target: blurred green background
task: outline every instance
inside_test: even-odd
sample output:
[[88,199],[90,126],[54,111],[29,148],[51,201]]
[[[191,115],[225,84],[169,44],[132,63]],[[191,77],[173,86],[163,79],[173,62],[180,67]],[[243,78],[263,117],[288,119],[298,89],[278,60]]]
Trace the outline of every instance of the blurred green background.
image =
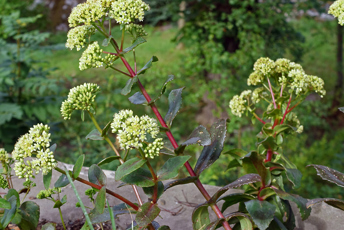
[[[150,94],[155,96],[169,74],[175,75],[175,80],[168,86],[168,90],[185,86],[183,93],[183,106],[173,124],[172,132],[180,143],[200,124],[209,127],[218,118],[230,118],[225,149],[240,148],[250,150],[255,148],[256,135],[260,129],[259,125],[253,126],[250,117],[236,118],[229,111],[228,103],[232,97],[247,88],[246,81],[252,70],[254,61],[260,57],[280,58],[285,57],[301,64],[307,73],[324,78],[327,95],[323,98],[311,94],[295,111],[305,128],[302,134],[287,137],[284,149],[286,155],[293,160],[303,174],[302,187],[295,192],[307,198],[324,197],[343,198],[344,189],[322,181],[313,168],[305,168],[309,164],[321,164],[344,172],[344,114],[338,111],[338,107],[344,106],[343,93],[343,30],[332,17],[326,14],[330,1],[297,1],[217,0],[181,1],[149,0],[151,9],[146,15],[144,23],[148,33],[147,42],[136,49],[138,66],[142,66],[154,55],[160,59],[141,79]],[[101,126],[105,126],[111,120],[114,113],[122,109],[133,109],[137,115],[146,114],[154,116],[149,107],[132,105],[120,92],[128,79],[109,69],[95,69],[80,71],[77,64],[82,52],[67,50],[64,45],[68,28],[67,18],[72,7],[80,1],[50,0],[42,1],[20,0],[0,0],[0,42],[1,46],[0,67],[0,147],[5,147],[10,153],[18,137],[26,132],[34,124],[41,122],[50,124],[53,142],[57,144],[56,159],[73,164],[80,154],[86,154],[86,165],[97,163],[103,158],[113,154],[106,142],[85,140],[85,136],[94,128],[89,118],[82,122],[78,112],[73,113],[72,120],[64,121],[59,112],[60,104],[66,97],[70,88],[85,82],[98,83],[103,91],[96,98],[97,119]],[[236,170],[226,170],[231,157],[223,155],[213,166],[205,171],[201,178],[202,182],[214,185],[225,185],[236,179],[243,172]],[[168,108],[167,96],[163,96],[157,104],[163,117]],[[187,149],[187,153],[193,156],[191,163],[195,163],[201,147],[193,146]],[[114,36],[121,37],[119,27],[114,25],[112,32]],[[118,166],[114,162],[104,168],[114,170]],[[163,163],[162,158],[154,160],[157,167]],[[116,67],[124,69],[119,61]],[[128,56],[129,63],[133,63],[133,58]],[[134,87],[131,95],[139,90]],[[124,44],[130,45],[129,37]],[[99,34],[93,38],[100,40]],[[114,142],[116,136],[110,136]]]

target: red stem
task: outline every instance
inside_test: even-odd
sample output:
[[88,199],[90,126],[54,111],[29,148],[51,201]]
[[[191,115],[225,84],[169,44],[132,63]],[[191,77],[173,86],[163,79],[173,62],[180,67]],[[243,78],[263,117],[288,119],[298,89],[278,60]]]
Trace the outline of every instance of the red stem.
[[260,121],[261,123],[266,124],[266,122],[265,122],[260,118],[258,116],[258,114],[257,116],[254,112],[253,114],[256,118],[256,119]]
[[274,110],[275,109],[277,108],[275,100],[274,95],[270,81],[268,77],[267,78],[268,82],[270,90],[270,91],[272,98],[274,106]]
[[288,102],[287,107],[282,119],[280,124],[283,124],[284,121],[286,116],[288,113],[288,109],[290,105],[292,97],[292,95],[290,95],[290,98]]
[[103,53],[108,54],[109,54],[113,55],[118,56],[118,55],[119,54],[110,52],[104,51],[103,52]]
[[300,104],[300,102],[298,102],[298,103],[294,105],[294,106],[289,109],[287,113],[291,112],[294,108]]
[[[162,127],[168,128],[168,127],[154,103],[150,104],[150,106],[152,109]],[[198,178],[194,183],[199,190],[205,198],[208,202],[209,201],[211,197],[210,196]],[[145,89],[140,81],[138,79],[137,83],[141,91],[148,103],[152,101],[149,95]],[[222,213],[216,204],[212,204],[211,207],[217,216],[217,217],[221,219],[225,219],[224,215]],[[169,129],[166,133],[166,134],[174,148],[178,148],[178,145],[172,134],[170,130]],[[133,77],[136,75],[129,64],[124,57],[121,57],[121,59],[124,64],[132,76]],[[191,176],[196,176],[196,175],[188,161],[184,165]],[[228,230],[232,230],[232,229],[226,220],[222,224],[225,229]]]
[[265,161],[264,159],[265,164],[266,162],[270,162],[272,158],[273,154],[273,152],[270,148],[267,152],[267,155]]

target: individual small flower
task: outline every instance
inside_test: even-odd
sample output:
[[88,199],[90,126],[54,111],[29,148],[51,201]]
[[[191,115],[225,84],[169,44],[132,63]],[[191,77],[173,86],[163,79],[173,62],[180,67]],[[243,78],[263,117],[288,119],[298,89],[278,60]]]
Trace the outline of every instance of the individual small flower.
[[9,188],[8,182],[4,177],[4,176],[0,174],[0,187],[4,189]]
[[241,117],[244,112],[245,112],[246,108],[245,103],[247,102],[241,96],[237,95],[235,95],[232,99],[229,104],[229,106],[231,110],[232,114],[237,115],[235,116]]
[[138,37],[146,36],[148,35],[146,31],[144,29],[142,25],[139,25],[131,23],[132,24],[129,24],[125,26],[125,30],[131,34],[131,35],[135,40]]
[[[124,149],[137,148],[143,148],[143,142],[147,140],[147,134],[149,134],[152,138],[156,138],[155,140],[159,139],[157,136],[159,132],[159,128],[156,120],[146,115],[140,117],[136,116],[133,116],[133,112],[130,110],[123,110],[118,113],[114,115],[113,123],[111,123],[112,132],[115,133],[117,132],[117,138],[120,144],[120,147]],[[158,148],[159,144],[159,140],[153,143],[152,149],[154,146],[154,151],[156,152]]]
[[143,21],[144,17],[144,12],[148,10],[149,10],[149,5],[145,3],[141,0],[117,0],[112,2],[111,7],[109,11],[109,17],[115,19],[117,23],[122,24],[127,24],[132,23],[136,19]]
[[97,21],[106,15],[106,9],[102,6],[102,2],[98,0],[88,0],[87,2],[79,4],[75,7],[73,8],[71,13],[68,19],[69,25],[71,27],[75,27],[79,25],[91,25],[92,23]]
[[9,161],[9,155],[5,149],[4,148],[0,148],[0,161],[3,163],[9,163],[10,159]]
[[61,108],[61,113],[64,119],[70,119],[71,115],[74,110],[84,110],[89,111],[91,108],[93,102],[94,102],[96,95],[100,90],[98,85],[93,83],[85,83],[82,85],[78,86],[71,89],[68,95],[68,98],[62,103]]
[[340,25],[344,25],[344,0],[336,0],[330,7],[328,13],[333,15],[334,17],[338,18],[338,22]]
[[304,72],[304,71],[301,65],[297,63],[293,62],[290,62],[289,67],[289,71],[294,70],[298,70]]
[[264,57],[260,58],[255,62],[254,67],[253,69],[258,72],[264,75],[264,76],[271,72],[275,67],[275,65],[274,61],[268,58],[262,58]]
[[78,51],[85,46],[87,42],[86,41],[87,37],[91,36],[91,35],[95,34],[95,27],[91,25],[81,25],[83,26],[79,26],[72,29],[68,32],[67,37],[66,47],[72,50],[74,48],[76,48]]
[[[14,171],[19,178],[26,178],[27,181],[29,178],[34,177],[34,173],[38,174],[41,170],[45,175],[54,168],[57,164],[52,151],[50,149],[50,132],[49,134],[50,127],[46,125],[41,124],[37,124],[30,129],[28,133],[20,137],[14,147],[12,154],[12,156],[15,161]],[[37,156],[31,161],[24,159],[33,155]]]
[[247,84],[250,85],[256,85],[260,83],[262,83],[263,79],[264,81],[264,77],[260,72],[256,71],[253,71],[255,72],[251,73],[247,81]]
[[260,100],[260,94],[266,89],[263,87],[258,87],[260,88],[256,88],[252,93],[252,97],[251,98],[253,103],[258,103]]
[[55,194],[61,193],[61,188],[57,188],[53,187],[55,188],[50,188],[47,190],[42,190],[37,194],[37,198],[40,199],[45,199],[50,197]]
[[148,158],[148,157],[152,159],[156,156],[159,156],[160,151],[163,147],[163,139],[161,138],[156,138],[153,143],[149,143],[145,149],[144,148],[145,157]]

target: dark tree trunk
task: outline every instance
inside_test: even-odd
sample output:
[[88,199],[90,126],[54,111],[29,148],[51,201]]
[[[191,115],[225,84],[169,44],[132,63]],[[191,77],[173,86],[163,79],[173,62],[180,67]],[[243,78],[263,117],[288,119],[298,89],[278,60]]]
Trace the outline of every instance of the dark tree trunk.
[[333,105],[336,106],[340,106],[341,101],[343,94],[343,48],[343,28],[342,26],[338,24],[337,27],[337,79],[335,87],[334,94]]

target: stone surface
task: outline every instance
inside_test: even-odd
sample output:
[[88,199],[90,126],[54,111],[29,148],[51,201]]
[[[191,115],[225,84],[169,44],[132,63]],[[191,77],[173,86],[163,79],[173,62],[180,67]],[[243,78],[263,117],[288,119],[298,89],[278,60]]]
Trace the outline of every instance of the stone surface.
[[[192,229],[191,215],[194,208],[199,204],[204,202],[204,198],[199,192],[194,184],[189,184],[181,186],[176,186],[166,191],[157,202],[161,210],[160,216],[155,220],[161,225],[166,225],[170,226],[172,230],[184,230]],[[300,217],[297,209],[295,205],[293,206],[296,216],[297,227],[296,230],[336,230],[343,229],[344,223],[344,212],[323,203],[315,206],[312,210],[311,216],[307,220],[303,222]],[[38,184],[27,196],[24,200],[32,200],[41,206],[41,217],[39,218],[54,222],[61,222],[58,210],[53,208],[53,202],[46,200],[40,200],[35,198],[36,194],[44,188],[42,181],[42,174],[36,176],[35,182]],[[61,207],[65,221],[83,218],[82,209],[74,207],[77,199],[70,185],[62,189],[61,197],[67,194],[67,203]],[[114,180],[114,172],[105,170],[104,171],[107,177],[108,188],[132,201],[137,202],[137,200],[131,186],[126,186],[117,188],[121,183]],[[126,229],[130,224],[134,216],[128,215],[120,215],[116,222],[118,230]],[[89,207],[93,207],[88,198],[84,195],[84,191],[89,187],[77,181],[74,182],[85,205]],[[13,179],[14,185],[17,190],[21,188],[24,180],[16,178]],[[108,195],[107,197],[110,205],[116,205],[122,203],[121,201]],[[214,194],[219,188],[215,186],[204,185],[210,195]],[[88,168],[84,167],[81,172],[80,177],[87,179]],[[55,171],[54,170],[51,187],[61,174]],[[144,203],[148,201],[147,197],[143,192],[141,188],[138,188]],[[72,165],[59,163],[60,169],[66,166],[68,170],[72,170]],[[229,213],[237,210],[237,206],[233,206],[225,212]],[[234,189],[229,191],[225,194],[241,192]],[[212,211],[210,210],[212,220],[216,219]],[[5,190],[1,190],[0,193],[4,194]],[[22,200],[25,194],[21,194]]]

